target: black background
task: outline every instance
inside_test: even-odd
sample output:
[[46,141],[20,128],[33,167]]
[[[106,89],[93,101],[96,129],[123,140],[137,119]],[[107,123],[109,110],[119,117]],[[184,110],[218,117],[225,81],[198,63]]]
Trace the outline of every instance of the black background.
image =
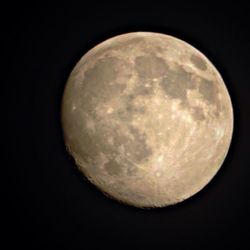
[[[5,238],[9,246],[14,244],[45,249],[52,247],[71,249],[77,247],[88,250],[90,246],[107,247],[117,249],[142,248],[161,249],[192,249],[196,247],[201,249],[228,248],[246,249],[245,244],[249,245],[249,190],[250,174],[249,147],[250,69],[250,25],[249,18],[250,8],[239,4],[233,5],[225,4],[221,7],[210,2],[193,3],[168,3],[167,1],[147,3],[139,2],[129,3],[117,1],[115,5],[104,1],[89,3],[82,1],[80,5],[69,1],[67,5],[40,5],[26,7],[14,3],[2,8],[2,40],[7,43],[2,48],[3,62],[7,66],[3,73],[5,79],[2,83],[3,102],[3,110],[7,110],[7,129],[2,132],[6,139],[4,150],[3,179],[2,197],[8,199],[2,203]],[[222,74],[232,99],[235,117],[233,138],[229,153],[221,169],[214,179],[200,192],[191,198],[175,206],[152,210],[144,210],[122,205],[106,197],[86,181],[74,166],[74,162],[66,152],[63,141],[60,120],[60,104],[64,87],[68,76],[74,66],[81,56],[96,44],[115,35],[133,31],[152,31],[166,33],[187,41],[203,52],[214,64]]]

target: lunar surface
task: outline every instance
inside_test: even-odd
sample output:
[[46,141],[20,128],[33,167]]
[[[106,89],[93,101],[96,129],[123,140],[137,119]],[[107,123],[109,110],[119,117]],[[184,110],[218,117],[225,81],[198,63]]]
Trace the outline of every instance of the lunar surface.
[[231,102],[228,92],[221,76],[209,60],[199,51],[187,43],[174,37],[158,33],[144,32],[135,32],[114,37],[103,42],[92,49],[82,57],[73,70],[66,85],[62,102],[62,122],[66,147],[75,160],[76,164],[81,172],[105,194],[123,203],[143,208],[161,207],[177,203],[186,199],[198,192],[212,179],[221,166],[228,151],[231,140],[233,128],[233,114]]

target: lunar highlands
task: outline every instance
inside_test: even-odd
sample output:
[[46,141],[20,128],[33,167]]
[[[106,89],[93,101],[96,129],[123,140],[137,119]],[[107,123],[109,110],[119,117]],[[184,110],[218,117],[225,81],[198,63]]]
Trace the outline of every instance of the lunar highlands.
[[123,203],[143,208],[162,207],[177,203],[186,199],[198,192],[213,178],[221,166],[227,154],[231,140],[233,128],[233,112],[230,98],[224,82],[217,70],[205,56],[191,45],[179,39],[164,34],[147,32],[136,32],[120,35],[109,39],[98,45],[85,54],[77,64],[71,73],[65,88],[62,103],[62,122],[66,147],[75,160],[76,164],[81,172],[105,194]]

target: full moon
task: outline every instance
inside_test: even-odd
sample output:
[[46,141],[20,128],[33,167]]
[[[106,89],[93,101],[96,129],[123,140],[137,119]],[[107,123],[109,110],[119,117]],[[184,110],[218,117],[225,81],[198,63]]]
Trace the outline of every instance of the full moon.
[[65,88],[62,103],[62,123],[66,148],[74,159],[80,171],[96,186],[105,194],[123,203],[142,208],[148,208],[168,206],[182,201],[199,192],[215,175],[220,168],[227,154],[231,142],[233,127],[233,111],[229,94],[221,76],[214,66],[204,55],[191,45],[177,38],[164,34],[148,32],[134,32],[117,36],[107,40],[94,47],[81,58],[70,75]]

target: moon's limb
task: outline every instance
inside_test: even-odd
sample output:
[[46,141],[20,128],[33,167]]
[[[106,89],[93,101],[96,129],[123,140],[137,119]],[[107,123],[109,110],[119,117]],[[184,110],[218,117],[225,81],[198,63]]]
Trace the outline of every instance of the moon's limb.
[[108,40],[90,50],[78,63],[72,72],[65,88],[62,105],[62,121],[65,141],[67,148],[75,160],[80,170],[98,187],[104,192],[118,200],[139,207],[158,207],[174,204],[190,197],[202,189],[213,177],[219,169],[228,151],[233,131],[233,114],[231,102],[227,89],[219,73],[208,59],[192,46],[176,38],[158,33],[139,32],[125,34]]

